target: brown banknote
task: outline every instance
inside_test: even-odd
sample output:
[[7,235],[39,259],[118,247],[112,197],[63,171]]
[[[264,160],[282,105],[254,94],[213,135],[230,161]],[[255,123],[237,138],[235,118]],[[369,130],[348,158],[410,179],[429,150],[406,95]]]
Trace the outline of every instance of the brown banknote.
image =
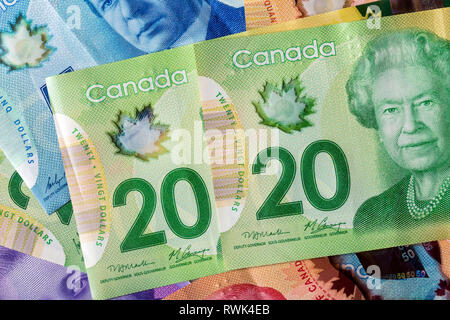
[[355,6],[376,1],[377,0],[244,0],[247,30],[284,22],[337,10],[352,6]]
[[250,30],[294,20],[309,17],[350,7],[359,6],[376,2],[383,2],[391,8],[391,14],[399,14],[441,8],[445,6],[445,0],[384,0],[380,1],[374,0],[244,0],[247,30]]

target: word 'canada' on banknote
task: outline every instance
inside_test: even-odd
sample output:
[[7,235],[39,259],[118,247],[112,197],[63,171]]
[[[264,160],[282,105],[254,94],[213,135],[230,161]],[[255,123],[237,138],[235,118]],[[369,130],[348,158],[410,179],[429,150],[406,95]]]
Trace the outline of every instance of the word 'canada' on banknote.
[[[13,93],[15,99],[23,99],[21,94],[29,95],[23,110],[24,121],[18,119],[15,111],[4,95],[1,101],[7,115],[12,115],[11,121],[17,125],[17,132],[25,139],[23,145],[30,159],[24,163],[30,166],[23,165],[23,152],[21,143],[11,143],[11,134],[5,135],[6,149],[13,152],[18,151],[19,157],[10,157],[21,175],[31,184],[30,180],[36,179],[36,183],[32,190],[46,210],[51,213],[58,207],[68,201],[67,188],[64,183],[65,179],[58,179],[64,175],[57,145],[46,85],[43,79],[46,75],[63,72],[94,65],[98,60],[85,54],[81,44],[76,45],[77,39],[64,28],[64,12],[78,12],[66,2],[51,2],[62,16],[60,20],[46,0],[41,2],[39,7],[27,0],[20,3],[10,3],[4,7],[1,21],[5,24],[3,30],[13,30],[16,32],[5,32],[3,36],[4,44],[3,66],[9,70],[3,88]],[[1,153],[0,158],[0,168],[3,178],[0,184],[3,189],[0,216],[0,233],[1,245],[65,266],[76,266],[84,271],[84,264],[81,252],[81,247],[72,213],[71,202],[57,209],[55,215],[47,217],[34,196],[30,195],[23,184],[23,180]],[[35,86],[20,89],[9,87],[12,79],[23,77],[27,72]],[[45,190],[54,194],[55,188],[61,186],[56,204],[50,199],[40,197],[39,186],[44,186]],[[29,51],[12,50],[19,44],[25,44]],[[25,142],[36,141],[37,151],[29,147]],[[71,15],[66,22],[66,26],[75,27],[69,23],[76,16]],[[24,123],[31,123],[30,131],[25,130]],[[66,187],[66,197],[59,197],[63,191]],[[53,172],[45,179],[45,172]],[[35,158],[40,166],[36,167]],[[37,111],[40,117],[34,117]],[[137,55],[133,51],[130,56]],[[34,100],[30,106],[26,104]],[[40,38],[43,42],[35,41]],[[42,176],[36,178],[37,173]]]
[[93,58],[99,63],[106,63],[133,57],[146,53],[155,52],[201,41],[208,40],[303,17],[312,16],[352,6],[359,5],[371,2],[371,0],[269,0],[176,0],[168,1],[146,0],[118,0],[114,2],[108,2],[96,0],[77,0],[69,1],[48,0],[61,18]]
[[[0,246],[0,300],[88,300],[92,299],[87,275],[79,270],[76,266],[71,266],[67,268]],[[185,282],[158,288],[152,289],[116,298],[114,300],[159,300],[173,293],[190,283]]]
[[449,70],[448,12],[448,8],[381,18],[380,28],[371,28],[363,21],[272,34],[215,40],[48,78],[48,86],[82,248],[94,298],[108,298],[235,269],[317,257],[364,251],[449,238],[449,216],[450,112],[447,107]]
[[65,73],[99,64],[133,57],[152,52],[245,31],[245,15],[242,1],[195,0],[171,1],[102,1],[80,0],[73,1],[37,0],[0,1],[0,147],[48,214],[55,212],[70,201],[70,197],[54,125],[45,78],[56,74]]
[[[66,266],[76,266],[84,271],[84,264],[81,252],[81,248],[76,229],[75,222],[72,218],[72,209],[70,203],[56,211],[55,215],[47,217],[36,201],[25,189],[22,178],[14,170],[2,153],[0,159],[0,170],[4,178],[0,184],[3,184],[4,196],[1,203],[0,222],[0,229],[1,245]],[[302,25],[289,24],[280,24],[279,27],[297,29],[301,27],[311,26],[334,22],[350,21],[354,19],[362,19],[364,12],[356,15],[349,8],[344,11],[338,11],[328,14],[302,20]],[[35,17],[39,17],[38,12],[31,7],[29,11]],[[46,7],[45,14],[49,15],[51,8]],[[58,35],[51,37],[54,41],[62,37]],[[257,32],[269,32],[267,28]],[[67,70],[72,70],[69,66]],[[81,56],[78,56],[79,61]]]
[[[5,74],[1,79],[2,89],[0,96],[1,110],[4,114],[1,129],[0,146],[48,214],[57,210],[69,201],[69,194],[56,138],[47,89],[44,79],[48,76],[61,73],[65,73],[102,63],[111,62],[173,47],[235,33],[245,30],[244,4],[240,1],[201,1],[185,2],[181,5],[175,1],[158,5],[157,11],[168,18],[152,22],[155,10],[155,3],[146,1],[120,1],[120,5],[105,4],[97,1],[79,0],[70,2],[51,0],[34,1],[23,0],[10,2],[0,2],[2,15],[0,19],[1,57],[0,61]],[[311,1],[306,5],[316,9],[309,9],[309,15],[340,8],[351,3],[329,3],[325,1]],[[145,17],[148,21],[145,26],[153,26],[148,30],[133,30],[122,21],[141,20]],[[129,7],[134,10],[121,11],[121,19],[112,19],[117,9]],[[246,6],[256,15],[255,6],[249,2]],[[175,26],[172,22],[174,16],[182,17]],[[267,11],[265,7],[258,6],[259,10]],[[98,37],[98,30],[102,30],[101,37]],[[352,1],[352,5],[361,3]],[[124,16],[127,11],[131,16]]]
[[450,240],[443,240],[414,245],[410,245],[365,252],[305,260],[267,266],[236,270],[195,280],[189,285],[165,298],[169,300],[348,300],[377,299],[398,300],[450,300],[449,257]]
[[[118,0],[113,3],[107,3],[95,0],[80,0],[66,1],[48,0],[60,17],[77,38],[80,43],[97,63],[106,63],[134,57],[147,53],[160,51],[202,41],[238,33],[299,18],[309,17],[349,7],[367,5],[371,4],[375,0],[360,0],[356,1],[342,0],[280,0],[175,0],[168,2],[152,0]],[[381,3],[390,7],[389,0],[383,0],[376,3]],[[425,6],[420,6],[420,10],[424,10]]]

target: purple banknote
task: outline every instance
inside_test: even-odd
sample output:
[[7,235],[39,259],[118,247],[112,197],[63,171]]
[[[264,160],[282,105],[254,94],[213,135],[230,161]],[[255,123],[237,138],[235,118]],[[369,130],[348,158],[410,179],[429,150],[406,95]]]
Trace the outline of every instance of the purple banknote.
[[[16,251],[0,246],[0,300],[84,300],[91,299],[91,295],[87,275],[79,271],[78,267],[68,268],[26,255]],[[170,294],[187,285],[189,283],[185,282],[133,294],[117,298],[114,300],[157,300],[162,299]]]

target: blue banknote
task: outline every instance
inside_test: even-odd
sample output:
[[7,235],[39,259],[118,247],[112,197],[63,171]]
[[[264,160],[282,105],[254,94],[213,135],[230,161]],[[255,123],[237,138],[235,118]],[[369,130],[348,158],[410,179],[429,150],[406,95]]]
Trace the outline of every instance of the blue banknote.
[[[88,279],[86,274],[79,271],[78,267],[68,268],[39,259],[4,247],[0,246],[0,300],[91,300],[91,294]],[[176,284],[137,293],[117,298],[114,300],[158,300],[163,298],[183,287],[190,283],[184,282]]]
[[241,32],[246,31],[244,0],[174,0],[170,1],[152,0],[76,0],[70,1],[50,0],[56,11],[99,64],[130,58],[147,53],[159,51]]
[[[448,276],[448,251],[442,247],[448,241],[430,242],[425,243],[350,254],[329,257],[331,263],[351,280],[360,290],[367,299],[375,300],[379,299],[388,300],[400,299],[407,300],[450,300],[450,280]],[[353,286],[344,286],[344,290],[353,291]]]
[[49,215],[70,201],[70,197],[45,82],[46,77],[132,57],[231,34],[245,31],[245,14],[243,0],[182,0],[171,1],[149,0],[76,0],[70,1],[44,0],[0,0],[0,147]]
[[68,202],[70,198],[63,165],[45,83],[45,77],[93,65],[94,61],[76,39],[46,0],[33,1],[25,0],[16,1],[0,1],[0,147],[48,214],[53,213]]

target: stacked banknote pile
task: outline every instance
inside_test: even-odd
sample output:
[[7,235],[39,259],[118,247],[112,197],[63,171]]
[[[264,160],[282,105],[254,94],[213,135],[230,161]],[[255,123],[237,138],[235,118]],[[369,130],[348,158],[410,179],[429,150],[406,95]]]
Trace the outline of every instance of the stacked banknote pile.
[[269,300],[384,299],[450,299],[450,111],[448,107],[450,87],[449,0],[195,0],[171,1],[141,0],[0,0],[0,299],[121,299],[218,300],[265,299]]

